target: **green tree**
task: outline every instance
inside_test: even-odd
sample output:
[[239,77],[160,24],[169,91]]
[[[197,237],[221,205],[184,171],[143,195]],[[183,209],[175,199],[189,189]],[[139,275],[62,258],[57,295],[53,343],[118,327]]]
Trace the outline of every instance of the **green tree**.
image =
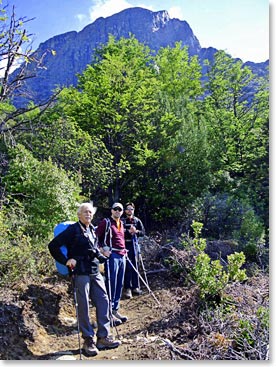
[[146,164],[148,158],[155,153],[149,148],[149,143],[155,130],[152,120],[157,107],[157,102],[155,98],[156,90],[156,80],[149,49],[132,37],[116,41],[111,35],[108,43],[98,50],[93,64],[88,66],[83,74],[79,76],[79,87],[65,90],[62,95],[62,100],[66,105],[66,114],[75,118],[81,128],[89,133],[93,139],[94,135],[100,138],[113,159],[113,181],[109,187],[109,201],[118,200],[121,196],[121,190],[130,183],[129,176],[125,174],[131,170],[132,175],[136,173],[137,169],[141,170]]
[[183,48],[181,42],[176,42],[174,47],[170,47],[160,48],[155,58],[156,69],[158,74],[159,88],[158,92],[160,104],[160,110],[164,112],[173,112],[177,116],[183,118],[193,107],[192,102],[194,102],[203,92],[201,84],[201,68],[199,64],[197,56],[190,57],[188,53],[187,46]]
[[[6,153],[6,145],[14,144],[19,134],[27,130],[27,125],[33,127],[38,121],[40,115],[42,115],[54,98],[54,96],[39,106],[35,106],[32,102],[27,107],[17,108],[12,104],[17,97],[26,97],[26,92],[23,87],[25,80],[36,76],[36,69],[43,64],[43,59],[45,54],[39,56],[35,55],[32,49],[32,34],[28,33],[26,26],[27,23],[33,20],[26,17],[16,17],[15,6],[8,4],[5,7],[0,0],[0,59],[1,63],[0,68],[0,173],[1,177],[5,175],[7,164],[8,166],[8,157]],[[27,111],[36,113],[36,119],[32,120],[32,124],[30,124],[30,120],[25,117]],[[0,200],[5,202],[5,189],[0,181]],[[31,62],[33,66],[32,73],[27,71],[28,66]],[[51,52],[51,50],[47,50],[46,53]]]
[[9,199],[8,207],[13,205],[14,201],[19,202],[23,205],[24,212],[28,219],[25,229],[27,234],[34,239],[37,238],[47,238],[57,223],[64,220],[68,220],[75,216],[76,208],[81,199],[79,195],[79,185],[67,176],[65,171],[52,163],[51,160],[39,161],[32,156],[32,154],[21,145],[17,145],[9,150],[10,158],[9,168],[3,180],[6,190],[6,195]]
[[[40,119],[40,123],[32,127],[32,133],[23,133],[18,140],[27,148],[31,150],[33,155],[41,161],[51,158],[51,160],[66,171],[69,177],[73,177],[77,175],[83,192],[86,196],[90,196],[100,190],[105,189],[112,180],[113,175],[112,166],[112,158],[99,137],[95,136],[91,136],[85,131],[81,129],[73,117],[67,116],[64,114],[62,102],[48,109]],[[31,122],[34,119],[33,112],[26,114]]]
[[268,147],[269,137],[268,133],[269,107],[268,81],[264,78],[258,78],[248,67],[244,67],[241,61],[234,60],[223,51],[216,53],[214,64],[210,66],[206,87],[205,112],[209,125],[210,143],[216,147],[217,164],[215,173],[219,189],[227,189],[242,197],[250,199],[264,219],[267,218],[268,202]]
[[177,218],[181,219],[185,214],[184,208],[194,200],[202,191],[207,189],[210,181],[209,172],[209,162],[210,150],[204,118],[200,117],[202,95],[200,66],[196,57],[189,57],[187,49],[181,47],[181,43],[177,43],[174,48],[168,47],[160,49],[155,58],[158,86],[159,84],[158,95],[159,109],[155,120],[157,125],[155,137],[152,141],[151,146],[156,152],[155,158],[148,167],[148,181],[144,185],[148,197],[149,207],[155,208],[152,212],[153,218],[161,220],[165,216],[173,221]]

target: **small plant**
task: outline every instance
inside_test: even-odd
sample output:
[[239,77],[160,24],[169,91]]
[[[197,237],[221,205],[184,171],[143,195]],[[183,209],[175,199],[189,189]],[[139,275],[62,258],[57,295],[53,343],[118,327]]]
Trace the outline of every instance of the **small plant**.
[[239,329],[239,334],[236,340],[238,346],[243,346],[245,342],[250,346],[252,347],[254,344],[254,339],[253,334],[254,328],[252,324],[249,320],[245,320],[241,319],[240,321],[239,319],[238,331]]
[[242,252],[238,253],[236,252],[233,254],[231,254],[227,256],[228,264],[228,272],[229,280],[236,281],[243,281],[247,279],[247,277],[245,269],[241,270],[240,267],[244,264],[246,259],[244,253]]
[[261,306],[257,310],[256,315],[242,315],[245,316],[238,321],[237,327],[234,333],[233,338],[236,343],[236,351],[244,351],[246,357],[252,359],[252,355],[258,351],[258,359],[268,359],[269,347],[269,309]]
[[230,281],[243,281],[247,279],[245,271],[239,268],[245,263],[245,257],[243,253],[236,253],[232,254],[227,257],[228,263],[227,269],[225,271],[219,260],[211,260],[209,256],[204,251],[206,247],[206,240],[201,238],[200,237],[203,224],[198,222],[193,221],[192,226],[194,233],[194,241],[193,239],[194,246],[198,252],[196,256],[195,266],[191,274],[194,280],[200,288],[200,295],[202,299],[220,297],[223,290]]
[[269,329],[269,309],[262,306],[260,306],[257,311],[257,316],[260,322],[262,328]]

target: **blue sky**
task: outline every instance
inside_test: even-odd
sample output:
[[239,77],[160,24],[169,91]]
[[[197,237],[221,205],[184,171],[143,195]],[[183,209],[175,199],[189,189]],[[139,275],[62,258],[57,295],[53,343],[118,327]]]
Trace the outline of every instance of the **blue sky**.
[[35,19],[27,23],[26,27],[29,33],[33,33],[33,48],[37,48],[39,44],[56,35],[75,30],[79,31],[99,17],[107,17],[129,7],[140,6],[154,11],[163,10],[168,10],[171,17],[187,21],[202,47],[213,47],[224,50],[234,57],[239,57],[244,61],[262,62],[269,58],[269,5],[273,1],[265,0],[178,0],[174,1],[146,0],[28,0],[2,0],[2,4],[14,5],[17,17],[24,16]]

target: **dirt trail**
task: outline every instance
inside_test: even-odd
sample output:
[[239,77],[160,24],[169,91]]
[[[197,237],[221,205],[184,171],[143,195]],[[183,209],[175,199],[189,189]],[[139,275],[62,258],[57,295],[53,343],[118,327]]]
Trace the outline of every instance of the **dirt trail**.
[[[38,285],[32,284],[28,286],[20,299],[12,292],[6,296],[5,305],[2,319],[4,329],[2,347],[12,345],[15,347],[3,349],[3,359],[35,359],[39,360],[60,359],[80,359],[78,336],[76,322],[76,314],[70,281],[62,279],[57,275],[52,278],[46,278]],[[160,337],[153,332],[154,328],[166,315],[164,308],[159,306],[155,298],[162,304],[162,300],[166,298],[166,290],[162,283],[162,288],[155,284],[161,281],[156,278],[154,286],[155,290],[150,293],[145,287],[141,296],[135,296],[131,299],[122,299],[120,311],[130,317],[126,323],[112,329],[113,335],[121,340],[122,345],[118,348],[112,350],[100,351],[96,357],[89,357],[82,353],[82,359],[104,360],[151,359],[151,350],[165,344]],[[95,321],[95,307],[90,307],[91,319]],[[17,320],[17,325],[12,323],[12,319]]]
[[[244,284],[233,284],[228,291],[233,300],[231,304],[233,315],[223,321],[220,317],[216,319],[214,313],[207,323],[198,313],[199,302],[196,287],[184,287],[182,279],[177,278],[171,273],[164,271],[147,276],[151,290],[160,303],[160,307],[150,292],[143,286],[144,293],[129,300],[122,298],[120,311],[128,316],[129,320],[112,331],[114,336],[120,338],[122,345],[118,348],[112,350],[100,351],[96,357],[89,357],[82,353],[82,360],[195,360],[217,359],[221,360],[234,359],[244,359],[244,355],[239,355],[235,349],[235,341],[228,336],[234,335],[235,322],[242,315],[255,317],[260,306],[268,307],[268,294],[269,280],[268,276],[259,276],[251,279]],[[0,290],[0,354],[1,360],[33,360],[80,359],[75,308],[73,300],[73,294],[70,281],[60,278],[57,274],[51,277],[43,278],[40,283],[21,284],[22,289],[20,293],[12,289]],[[90,307],[91,319],[95,321],[95,307]],[[262,356],[266,355],[266,344]]]

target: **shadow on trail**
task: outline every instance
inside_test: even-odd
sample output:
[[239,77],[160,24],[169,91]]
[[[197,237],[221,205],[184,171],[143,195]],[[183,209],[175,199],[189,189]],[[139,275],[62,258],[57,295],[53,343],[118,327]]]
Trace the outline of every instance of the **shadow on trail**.
[[[55,334],[59,336],[71,334],[76,328],[73,326],[64,325],[59,318],[60,310],[64,307],[60,304],[62,297],[62,295],[56,293],[42,286],[34,285],[30,285],[27,290],[23,295],[21,299],[25,300],[29,305],[29,310],[30,314],[35,313],[36,316],[41,326],[46,330],[48,334]],[[68,291],[68,298],[70,301],[70,295],[73,303],[73,297],[72,292]]]
[[[44,329],[48,335],[65,336],[75,333],[76,329],[75,325],[69,325],[63,324],[59,317],[60,310],[65,306],[61,302],[64,295],[68,294],[66,307],[74,307],[73,300],[73,295],[70,284],[64,283],[59,283],[52,286],[53,290],[49,289],[44,286],[36,285],[31,284],[24,293],[19,296],[13,297],[3,294],[0,301],[0,354],[1,360],[21,360],[44,359],[33,354],[28,347],[29,344],[34,342],[39,329]],[[71,353],[77,354],[80,350],[72,350]],[[72,318],[74,321],[74,315],[72,312]]]
[[0,304],[0,340],[1,338],[0,347],[0,352],[1,360],[27,359],[31,359],[32,353],[28,349],[24,339],[32,337],[29,331],[25,325],[22,315],[22,308],[16,305],[15,305],[1,301]]

